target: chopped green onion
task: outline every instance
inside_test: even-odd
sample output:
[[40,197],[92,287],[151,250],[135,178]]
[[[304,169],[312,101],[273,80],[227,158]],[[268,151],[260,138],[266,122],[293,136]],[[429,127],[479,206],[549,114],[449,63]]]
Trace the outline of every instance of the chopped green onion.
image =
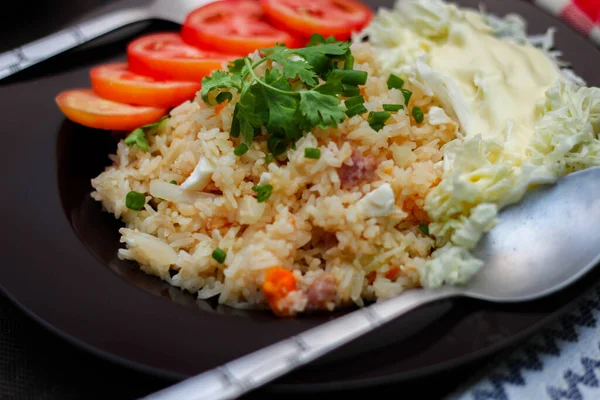
[[385,111],[392,112],[396,112],[404,108],[404,106],[403,105],[395,104],[383,104],[383,110]]
[[219,248],[216,248],[212,253],[212,258],[220,264],[223,264],[225,260],[227,255],[225,251]]
[[287,149],[288,145],[286,141],[280,138],[273,136],[271,136],[267,141],[267,145],[269,149],[274,156],[278,156],[284,153]]
[[348,85],[344,84],[343,87],[342,97],[355,97],[361,95],[361,93],[359,87],[355,85]]
[[349,70],[353,70],[355,61],[355,59],[351,52],[348,52],[345,57],[344,69]]
[[220,104],[225,102],[228,101],[230,102],[233,98],[233,97],[232,93],[228,92],[221,92],[217,95],[216,100],[218,104]]
[[405,89],[401,89],[401,91],[403,95],[405,100],[405,103],[408,107],[408,105],[413,93],[412,92],[412,91]]
[[171,183],[169,184],[177,185],[177,181],[173,180],[169,182]]
[[368,75],[369,74],[365,71],[333,69],[328,78],[333,76],[340,77],[343,84],[354,85],[365,85],[367,81]]
[[385,111],[381,111],[383,112],[370,112],[368,118],[368,122],[371,127],[375,130],[378,131],[382,129],[385,124],[385,123],[391,116],[390,112]]
[[361,95],[347,99],[345,102],[345,105],[347,109],[350,109],[354,107],[355,106],[360,105],[365,103],[365,100],[363,96]]
[[321,155],[321,150],[316,148],[305,148],[305,158],[312,159],[319,159]]
[[272,163],[275,159],[274,155],[272,154],[268,154],[265,159],[266,164],[268,164]]
[[425,234],[425,235],[429,235],[429,228],[427,224],[422,224],[419,226],[419,230]]
[[143,209],[145,205],[146,201],[144,194],[134,191],[130,191],[126,196],[126,202],[125,200],[126,207],[132,210],[139,211]]
[[258,185],[253,187],[251,189],[257,193],[257,201],[260,203],[267,201],[270,197],[272,193],[273,189],[273,185],[269,185],[259,186]]
[[364,105],[363,104],[359,104],[351,108],[346,111],[346,115],[350,118],[356,115],[359,115],[367,112],[368,111]]
[[420,124],[424,121],[424,115],[420,107],[416,106],[412,108],[412,115],[417,123]]
[[404,80],[397,76],[393,74],[391,74],[388,79],[387,83],[388,89],[402,89],[404,85]]
[[235,155],[239,157],[242,156],[247,153],[249,149],[247,145],[244,143],[241,144],[235,148],[234,153]]

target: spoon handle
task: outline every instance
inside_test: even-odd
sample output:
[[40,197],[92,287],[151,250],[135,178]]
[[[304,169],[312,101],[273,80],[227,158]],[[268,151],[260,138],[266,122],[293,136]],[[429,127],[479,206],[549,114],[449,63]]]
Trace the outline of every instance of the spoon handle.
[[150,395],[144,398],[150,400],[225,400],[234,399],[324,355],[329,352],[422,305],[441,299],[459,295],[459,291],[451,287],[445,287],[438,290],[411,290],[389,300],[363,308],[250,354],[217,368],[188,379]]
[[149,18],[149,12],[144,9],[137,9],[133,8],[116,11],[100,16],[70,27],[15,49],[0,54],[0,80],[20,71],[103,35],[130,24],[144,20]]

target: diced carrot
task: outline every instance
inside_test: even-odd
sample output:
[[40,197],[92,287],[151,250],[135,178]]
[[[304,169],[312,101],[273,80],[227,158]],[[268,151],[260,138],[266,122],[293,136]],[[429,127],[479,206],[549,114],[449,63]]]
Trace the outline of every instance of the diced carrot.
[[280,302],[283,299],[291,292],[297,290],[296,280],[295,276],[290,270],[280,267],[273,267],[266,270],[265,278],[262,287],[262,291],[269,306],[274,312],[279,313],[283,312]]
[[388,270],[385,275],[386,278],[392,281],[395,281],[400,275],[401,271],[399,267],[398,266],[394,266]]

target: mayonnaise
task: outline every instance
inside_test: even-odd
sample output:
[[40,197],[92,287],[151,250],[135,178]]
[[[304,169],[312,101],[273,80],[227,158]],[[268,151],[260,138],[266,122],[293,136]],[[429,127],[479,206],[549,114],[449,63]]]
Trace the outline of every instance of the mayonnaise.
[[534,134],[534,126],[537,120],[536,106],[539,101],[544,99],[546,90],[555,83],[559,76],[559,72],[550,60],[541,50],[529,45],[521,45],[502,40],[490,35],[488,31],[481,29],[478,21],[479,15],[469,13],[469,17],[451,24],[446,40],[440,42],[429,51],[428,63],[432,70],[448,77],[457,85],[470,112],[462,113],[460,122],[463,133],[467,136],[481,135],[485,138],[503,140],[509,122],[513,124],[512,136],[516,142],[516,151],[523,151]]

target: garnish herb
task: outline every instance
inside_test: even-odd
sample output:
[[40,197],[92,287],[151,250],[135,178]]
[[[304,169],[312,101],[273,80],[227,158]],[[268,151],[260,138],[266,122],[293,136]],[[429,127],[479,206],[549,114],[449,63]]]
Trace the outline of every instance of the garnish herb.
[[173,180],[169,182],[171,183],[169,184],[177,185],[177,181]]
[[415,120],[418,124],[421,124],[424,120],[424,115],[420,107],[416,106],[412,108],[412,115]]
[[320,158],[321,154],[321,150],[316,148],[305,148],[305,158],[311,159],[315,159],[316,160]]
[[363,96],[361,95],[347,99],[345,102],[345,105],[347,109],[351,109],[353,107],[357,105],[360,105],[365,103],[365,100]]
[[345,85],[344,83],[343,87],[342,96],[347,97],[354,97],[360,95],[361,95],[360,89],[358,86],[354,85]]
[[354,68],[355,59],[353,55],[351,53],[347,53],[346,56],[344,65],[344,69],[349,70],[353,70]]
[[372,129],[376,131],[378,131],[382,129],[386,122],[391,116],[390,112],[384,111],[380,111],[382,112],[370,112],[368,118],[368,122]]
[[145,205],[146,201],[144,194],[134,191],[130,191],[126,196],[125,203],[126,207],[132,210],[139,211],[143,209]]
[[212,253],[212,258],[220,264],[223,264],[226,258],[226,254],[227,255],[225,251],[219,248],[216,248]]
[[350,118],[356,115],[359,115],[367,112],[368,111],[364,105],[365,104],[359,104],[355,106],[354,106],[346,111],[346,115]]
[[401,89],[401,91],[403,95],[405,102],[406,105],[408,106],[408,105],[413,93],[412,92],[412,91],[405,89]]
[[268,164],[272,163],[275,159],[274,155],[272,154],[268,154],[265,159],[266,164]]
[[388,89],[402,89],[404,85],[404,80],[397,76],[393,74],[391,74],[388,79],[387,83]]
[[131,146],[135,144],[141,150],[145,152],[149,151],[149,144],[146,138],[146,135],[151,135],[156,133],[159,127],[163,122],[169,118],[168,114],[162,118],[158,121],[154,123],[146,125],[136,129],[129,134],[124,141],[126,145]]
[[429,236],[429,228],[427,224],[422,224],[419,226],[419,230],[425,234],[425,235]]
[[235,155],[239,157],[242,156],[247,153],[249,149],[247,145],[244,143],[241,144],[235,148],[234,153]]
[[383,104],[383,110],[385,111],[392,112],[396,112],[404,108],[404,106],[403,105],[395,104]]
[[251,189],[257,193],[257,201],[260,203],[267,201],[270,197],[272,193],[273,189],[273,185],[268,185],[260,186],[256,185]]
[[[331,38],[326,39],[320,35],[313,35],[308,46],[303,48],[287,48],[281,45],[269,48],[261,49],[262,58],[256,61],[246,57],[235,60],[229,66],[228,71],[216,71],[203,79],[201,95],[205,102],[209,104],[209,95],[213,92],[217,91],[216,101],[229,99],[228,93],[233,97],[235,93],[240,95],[235,106],[230,134],[234,138],[238,138],[248,149],[252,144],[254,137],[262,131],[266,131],[269,150],[275,156],[282,154],[307,132],[316,127],[335,127],[347,118],[339,97],[354,97],[361,93],[357,85],[365,84],[368,76],[366,72],[353,70],[353,61],[349,42],[341,42]],[[254,69],[266,62],[276,62],[280,68],[268,67],[262,77],[258,76]],[[344,63],[344,69],[335,68],[336,63]],[[244,154],[239,145],[236,154]]]

